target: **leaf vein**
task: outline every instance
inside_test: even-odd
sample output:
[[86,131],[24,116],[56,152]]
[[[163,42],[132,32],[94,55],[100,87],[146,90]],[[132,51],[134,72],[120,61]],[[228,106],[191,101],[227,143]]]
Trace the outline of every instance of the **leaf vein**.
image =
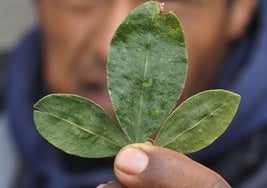
[[[139,134],[140,136],[140,125],[141,127],[140,123],[142,111],[143,99],[144,91],[144,87],[142,83],[142,86],[140,94],[139,110],[138,114],[137,129],[137,131],[138,135],[136,135],[136,139]],[[148,58],[149,60],[150,49],[151,48],[147,49],[145,64],[143,79],[143,81],[145,80],[147,72],[147,68],[149,63]],[[150,32],[148,34],[148,40],[147,45],[149,45],[151,40],[151,32],[155,16],[155,14],[154,14],[151,19],[150,30]]]
[[235,101],[233,100],[229,101],[229,102],[224,104],[217,108],[208,115],[203,118],[193,126],[191,128],[184,131],[179,134],[171,140],[162,146],[163,147],[173,142],[179,138],[177,137],[179,137],[185,133],[196,128],[198,125],[199,127],[199,124],[209,117],[211,116],[217,111],[227,105]]
[[120,145],[112,140],[100,135],[86,129],[74,123],[62,118],[58,116],[56,116],[50,113],[43,111],[39,109],[37,109],[41,112],[49,115],[55,118],[59,119],[68,123],[89,134],[93,135],[97,137],[99,137],[111,143],[112,143],[117,146],[122,147],[124,147]]

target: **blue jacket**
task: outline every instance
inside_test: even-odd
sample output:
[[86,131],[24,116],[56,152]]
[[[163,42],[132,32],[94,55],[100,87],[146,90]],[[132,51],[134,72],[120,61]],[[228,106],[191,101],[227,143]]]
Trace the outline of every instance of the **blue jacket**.
[[[261,166],[263,161],[267,161],[266,155],[267,137],[267,60],[267,0],[259,0],[259,7],[252,24],[244,36],[239,40],[233,43],[223,68],[212,88],[221,88],[233,91],[241,95],[241,101],[239,109],[236,116],[230,126],[223,135],[210,146],[205,149],[190,156],[194,159],[217,171],[229,181],[233,186],[240,185],[240,187],[265,187],[267,184],[266,178],[257,177],[255,166]],[[267,165],[265,170],[267,173]]]
[[[98,184],[109,180],[114,179],[112,167],[112,159],[83,159],[70,156],[60,151],[49,144],[37,134],[32,117],[33,105],[36,101],[50,92],[45,87],[42,77],[42,39],[40,30],[35,30],[27,35],[14,52],[8,70],[7,95],[6,94],[7,110],[11,131],[19,152],[25,164],[24,173],[23,187],[31,188],[40,187],[44,182],[48,182],[42,187],[53,188],[82,187],[82,185],[88,187],[94,187]],[[241,185],[243,182],[242,166],[244,165],[240,158],[244,159],[245,153],[237,148],[243,148],[247,155],[258,151],[247,149],[251,147],[251,142],[257,138],[264,138],[264,136],[256,136],[260,133],[265,133],[267,128],[267,50],[267,9],[267,4],[266,0],[261,0],[258,13],[251,27],[243,38],[233,44],[228,57],[225,61],[225,65],[214,84],[211,88],[221,88],[233,91],[241,95],[242,98],[239,110],[229,129],[220,138],[207,148],[190,156],[194,159],[216,170],[228,180],[233,185]],[[234,169],[233,160],[236,165]],[[238,160],[234,159],[237,155]]]
[[42,68],[43,63],[42,58],[42,39],[40,30],[36,29],[26,36],[14,51],[8,69],[8,74],[6,88],[6,103],[10,129],[15,143],[23,161],[24,165],[21,174],[22,178],[19,183],[18,187],[33,188],[38,188],[40,187],[49,188],[96,187],[98,184],[115,179],[113,173],[113,159],[85,159],[69,155],[57,149],[42,138],[36,130],[33,120],[33,106],[40,98],[49,93],[43,81]]

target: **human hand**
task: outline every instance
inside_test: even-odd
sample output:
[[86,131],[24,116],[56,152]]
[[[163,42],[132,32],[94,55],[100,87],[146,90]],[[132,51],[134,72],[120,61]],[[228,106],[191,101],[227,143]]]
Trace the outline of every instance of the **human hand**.
[[202,165],[192,160],[186,156],[177,152],[167,149],[151,145],[152,144],[141,144],[132,144],[125,147],[120,151],[116,157],[114,167],[115,174],[120,182],[111,182],[98,186],[98,188],[120,188],[124,187],[133,188],[145,187],[170,188],[175,187],[192,188],[196,187],[215,188],[227,188],[231,186],[220,176],[216,173]]

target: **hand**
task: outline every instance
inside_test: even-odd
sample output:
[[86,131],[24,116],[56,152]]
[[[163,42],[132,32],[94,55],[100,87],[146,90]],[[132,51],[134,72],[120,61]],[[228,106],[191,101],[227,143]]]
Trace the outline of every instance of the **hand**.
[[229,184],[220,176],[211,170],[183,155],[177,152],[148,144],[132,144],[123,148],[116,157],[114,167],[115,174],[120,182],[109,182],[109,183],[100,185],[99,187],[110,188],[120,188],[124,187],[133,188],[144,188],[148,187],[151,188],[155,187],[160,188],[185,187],[192,188],[196,187],[215,188],[230,188]]

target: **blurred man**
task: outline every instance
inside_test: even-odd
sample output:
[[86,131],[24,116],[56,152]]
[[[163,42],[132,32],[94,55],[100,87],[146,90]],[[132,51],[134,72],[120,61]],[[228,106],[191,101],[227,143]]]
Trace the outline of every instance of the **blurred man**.
[[[138,0],[38,0],[36,5],[40,20],[40,27],[32,32],[23,40],[14,53],[9,69],[7,104],[10,126],[25,166],[21,185],[25,187],[93,187],[102,182],[114,179],[112,171],[112,159],[82,159],[70,156],[56,149],[41,138],[36,131],[32,118],[32,105],[41,97],[50,92],[73,93],[84,96],[103,106],[111,115],[113,112],[107,91],[105,68],[109,43],[113,34],[123,18],[134,8],[144,1]],[[263,52],[266,47],[266,14],[263,7],[267,7],[266,0],[205,0],[169,1],[165,0],[165,10],[173,10],[177,15],[183,26],[187,43],[189,59],[189,69],[187,83],[181,101],[196,93],[209,88],[223,88],[238,92],[242,97],[241,106],[236,118],[227,132],[210,147],[191,156],[194,159],[217,171],[230,182],[230,184],[236,187],[250,184],[257,176],[247,169],[255,168],[256,173],[259,162],[264,161],[263,146],[257,145],[257,151],[252,146],[254,141],[264,137],[266,131],[267,119],[265,112],[267,105],[264,99],[267,93],[265,74],[267,67],[263,64],[266,57]],[[123,152],[118,155],[115,162],[115,172],[119,180],[128,187],[179,187],[179,182],[186,187],[194,187],[204,182],[208,182],[205,187],[228,186],[218,175],[186,157],[176,153],[149,145],[141,145],[148,158],[134,149],[128,153]],[[136,159],[141,159],[141,169],[134,170],[135,165],[126,167],[125,156],[135,156],[134,152],[138,153]],[[252,187],[259,187],[265,181],[256,181]],[[179,165],[184,166],[181,171],[177,170]],[[156,165],[162,168],[152,168]],[[182,183],[176,180],[183,179]],[[195,172],[192,177],[191,171]]]

